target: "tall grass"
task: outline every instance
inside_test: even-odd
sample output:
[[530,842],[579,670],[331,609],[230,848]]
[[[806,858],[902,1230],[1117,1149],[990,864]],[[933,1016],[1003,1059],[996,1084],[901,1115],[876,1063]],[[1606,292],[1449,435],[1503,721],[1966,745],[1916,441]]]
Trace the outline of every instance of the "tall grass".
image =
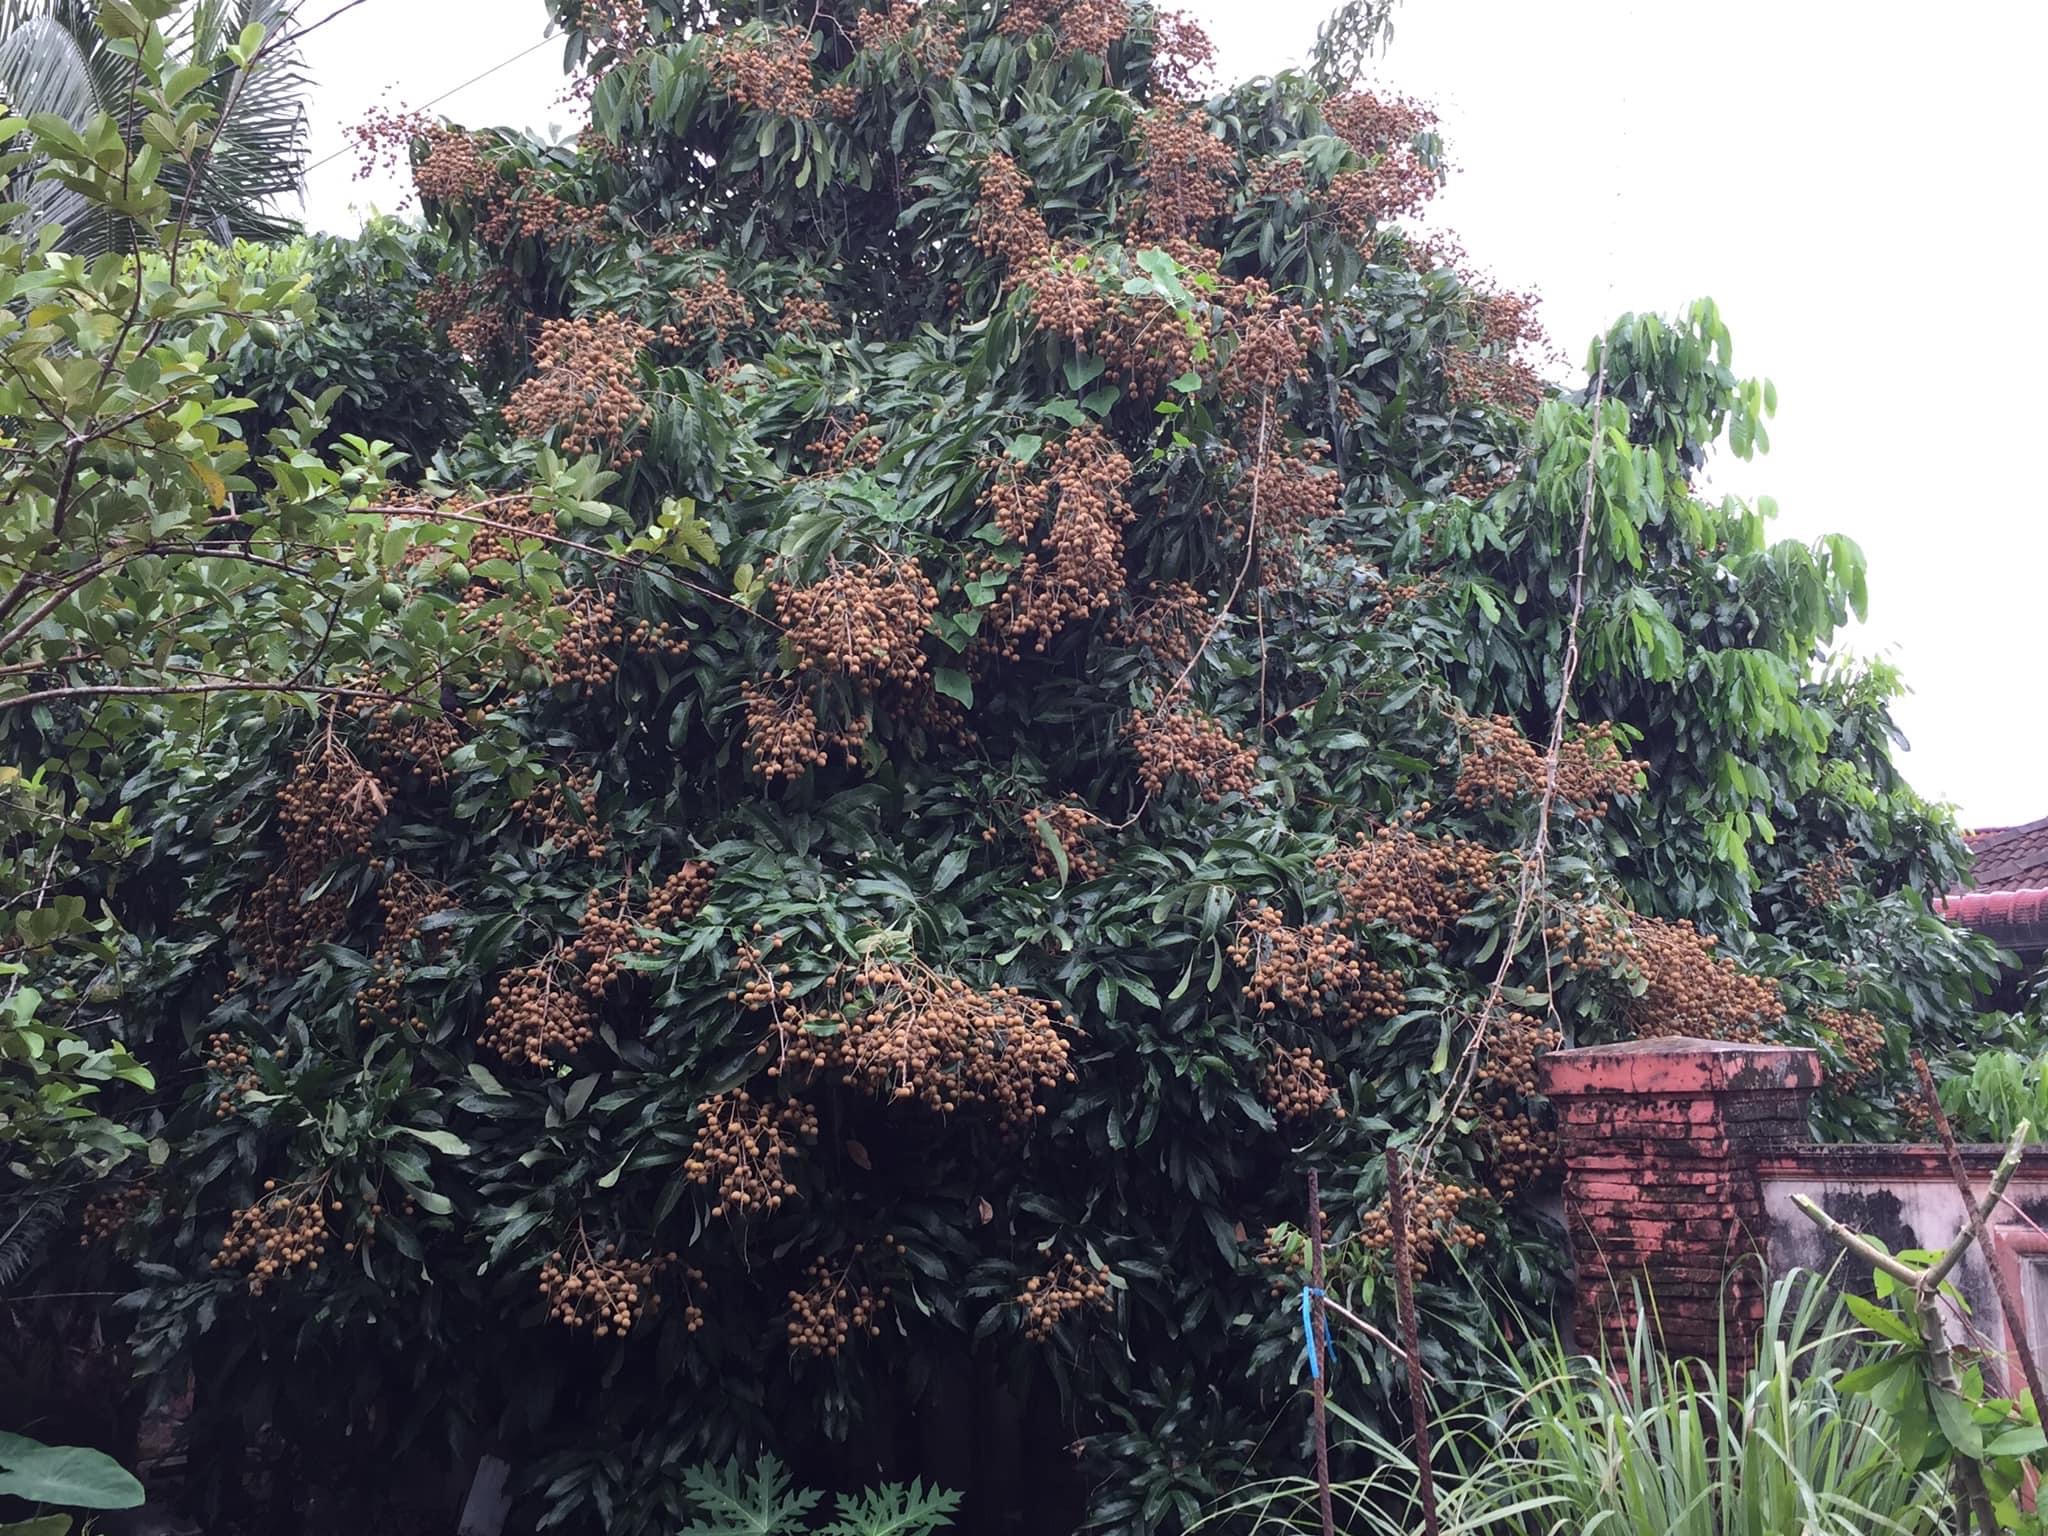
[[[1657,1357],[1647,1323],[1633,1341],[1626,1379],[1603,1372],[1554,1341],[1518,1351],[1500,1347],[1501,1381],[1439,1422],[1437,1455],[1443,1536],[1928,1536],[1957,1529],[1945,1480],[1900,1465],[1889,1419],[1865,1399],[1842,1394],[1835,1384],[1860,1352],[1854,1329],[1817,1275],[1783,1277],[1771,1291],[1758,1362],[1738,1383],[1722,1362],[1670,1362]],[[1422,1527],[1410,1454],[1334,1404],[1331,1412],[1349,1430],[1348,1459],[1373,1468],[1337,1488],[1338,1529],[1348,1536],[1411,1536]],[[1204,1522],[1235,1532],[1320,1531],[1313,1481],[1293,1477],[1248,1488],[1207,1515]]]

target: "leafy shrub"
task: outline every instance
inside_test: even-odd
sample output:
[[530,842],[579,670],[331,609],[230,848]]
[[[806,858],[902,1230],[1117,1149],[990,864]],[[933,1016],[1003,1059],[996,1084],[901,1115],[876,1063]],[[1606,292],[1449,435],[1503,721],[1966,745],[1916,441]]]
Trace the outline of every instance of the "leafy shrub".
[[[1725,1363],[1667,1360],[1654,1347],[1653,1322],[1645,1321],[1623,1366],[1610,1371],[1551,1342],[1522,1350],[1503,1346],[1504,1389],[1445,1415],[1436,1452],[1444,1536],[1536,1536],[1540,1533],[1606,1531],[1618,1536],[1926,1536],[1959,1528],[1944,1467],[1901,1458],[1895,1421],[1852,1385],[1865,1340],[1823,1278],[1801,1271],[1776,1280],[1767,1309],[1760,1359],[1741,1382],[1731,1380]],[[1354,1417],[1337,1410],[1381,1468],[1339,1490],[1340,1528],[1351,1536],[1409,1536],[1422,1529],[1413,1460]],[[1255,1488],[1214,1510],[1209,1521],[1248,1531],[1320,1530],[1314,1485],[1297,1477]]]
[[1965,1141],[2000,1143],[2007,1141],[2023,1121],[2035,1128],[2030,1139],[2038,1141],[2048,1123],[2048,1054],[2036,1054],[2008,1048],[1993,1048],[1971,1053],[1959,1053],[1937,1080],[1937,1092],[1958,1138]]
[[682,1536],[795,1536],[814,1531],[821,1536],[923,1536],[950,1527],[960,1501],[957,1493],[910,1484],[886,1484],[854,1495],[836,1494],[833,1518],[818,1519],[822,1493],[794,1487],[786,1469],[772,1457],[764,1456],[745,1475],[735,1466],[691,1468],[683,1473],[687,1501],[698,1517],[681,1531]]
[[462,392],[463,370],[432,333],[418,305],[439,254],[433,236],[382,216],[352,239],[308,235],[283,245],[198,246],[184,256],[190,281],[235,281],[255,291],[289,281],[317,307],[317,319],[286,322],[260,338],[243,339],[227,356],[226,383],[257,406],[243,421],[248,440],[259,443],[288,419],[296,398],[336,391],[327,414],[331,433],[387,442],[422,461],[468,425],[471,412]]

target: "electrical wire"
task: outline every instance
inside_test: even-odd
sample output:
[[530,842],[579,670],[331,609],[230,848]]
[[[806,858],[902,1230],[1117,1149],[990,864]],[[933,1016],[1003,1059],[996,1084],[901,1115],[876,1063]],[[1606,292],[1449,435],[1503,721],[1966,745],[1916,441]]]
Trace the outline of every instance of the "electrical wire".
[[[423,111],[446,101],[463,91],[487,79],[556,41],[553,36],[545,36],[537,42],[486,70],[466,80],[424,103],[419,110]],[[352,152],[351,147],[344,147],[309,165],[303,175],[309,177],[315,172]]]

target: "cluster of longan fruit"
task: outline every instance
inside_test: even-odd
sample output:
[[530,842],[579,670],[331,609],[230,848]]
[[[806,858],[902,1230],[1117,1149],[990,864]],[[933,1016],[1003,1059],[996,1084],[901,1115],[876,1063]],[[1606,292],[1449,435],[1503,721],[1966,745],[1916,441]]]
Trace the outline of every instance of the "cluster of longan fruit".
[[732,287],[728,274],[721,268],[713,268],[687,285],[671,290],[670,297],[676,307],[676,319],[664,330],[663,339],[671,345],[684,345],[686,336],[709,336],[722,345],[729,335],[750,330],[754,321],[754,312],[748,300]]
[[886,8],[864,12],[854,23],[853,35],[856,46],[869,54],[908,43],[918,66],[931,76],[949,76],[960,63],[962,27],[958,20],[941,12],[941,8],[914,0],[890,0]]
[[1105,56],[1110,48],[1128,33],[1133,19],[1129,0],[1009,0],[997,22],[998,33],[1014,38],[1027,37],[1042,30],[1055,29],[1065,50]]
[[400,1022],[404,1014],[403,993],[407,969],[407,951],[414,939],[422,937],[420,926],[425,919],[451,906],[447,889],[402,868],[391,872],[378,896],[383,920],[378,945],[372,956],[372,974],[357,996],[358,1023],[365,1029]]
[[[406,698],[355,698],[347,705],[351,716],[363,730],[365,743],[381,768],[416,788],[438,788],[449,780],[444,760],[462,744],[462,734],[453,718],[438,708],[426,707]],[[375,689],[374,679],[352,680],[367,692]]]
[[330,1236],[328,1215],[341,1213],[341,1202],[324,1198],[324,1181],[291,1189],[280,1189],[275,1179],[265,1181],[262,1196],[249,1207],[235,1213],[210,1267],[216,1271],[245,1267],[249,1272],[247,1286],[251,1295],[261,1295],[267,1285],[284,1280],[296,1269],[316,1271]]
[[849,768],[859,762],[859,748],[866,738],[865,720],[831,731],[821,725],[808,687],[794,679],[771,679],[763,683],[742,680],[740,688],[745,718],[745,743],[750,769],[768,785],[794,782],[811,771],[829,766],[836,758]]
[[799,1192],[787,1170],[799,1147],[816,1142],[819,1121],[814,1107],[797,1100],[754,1099],[744,1087],[716,1095],[697,1106],[700,1122],[684,1171],[687,1178],[702,1187],[717,1186],[718,1198],[709,1215],[742,1219],[772,1214]]
[[650,928],[667,930],[694,918],[709,898],[715,866],[705,861],[689,860],[651,889],[643,914],[643,923]]
[[652,42],[652,27],[648,0],[583,0],[577,20],[590,42],[585,52],[591,55],[605,54],[615,63],[632,57]]
[[992,151],[982,163],[978,199],[970,217],[969,238],[978,250],[1002,263],[1012,284],[1022,280],[1044,260],[1052,246],[1045,220],[1029,200],[1032,183],[1008,155]]
[[1833,905],[1855,876],[1849,844],[1842,844],[1808,862],[1799,869],[1795,878],[1801,896],[1809,907],[1818,908]]
[[507,1060],[545,1068],[583,1048],[594,1037],[595,1011],[590,998],[555,954],[538,963],[514,969],[500,980],[488,1003],[477,1036],[478,1044]]
[[[865,1261],[866,1245],[855,1243],[844,1266],[836,1270],[823,1255],[812,1262],[805,1271],[806,1288],[789,1292],[788,1342],[793,1355],[834,1358],[856,1337],[880,1337],[880,1318],[890,1304],[893,1286],[857,1278],[873,1264]],[[884,1235],[877,1243],[881,1263],[900,1258],[903,1245],[892,1235]]]
[[983,507],[1011,541],[1027,552],[1009,572],[993,614],[994,629],[985,642],[1005,659],[1016,660],[1026,647],[1041,655],[1062,628],[1105,610],[1124,590],[1123,529],[1135,516],[1125,494],[1133,472],[1128,458],[1097,428],[1090,425],[1044,446],[1028,472],[1008,457],[989,461],[982,466],[994,474],[982,497]]
[[225,1119],[235,1112],[243,1098],[260,1090],[260,1077],[252,1070],[253,1054],[249,1044],[224,1031],[209,1035],[204,1059],[206,1070],[222,1080],[223,1086],[214,1099],[215,1118]]
[[606,847],[606,838],[597,818],[597,780],[593,767],[571,769],[559,777],[542,782],[524,800],[515,802],[514,810],[519,819],[545,843],[551,843],[567,856],[601,860]]
[[574,1256],[556,1250],[542,1263],[537,1286],[547,1303],[550,1319],[570,1328],[588,1328],[597,1337],[624,1336],[659,1309],[659,1296],[654,1285],[659,1274],[678,1259],[673,1251],[643,1259],[627,1258],[616,1243],[606,1239],[592,1246],[580,1237]]
[[1097,267],[1090,260],[1086,248],[1074,242],[1064,241],[1048,249],[1028,276],[1030,313],[1037,328],[1044,334],[1062,336],[1079,350],[1092,351],[1112,307]]
[[1751,1042],[1763,1040],[1784,1021],[1785,1006],[1775,981],[1745,972],[1734,962],[1715,953],[1718,939],[1701,933],[1692,923],[1637,915],[1631,916],[1624,941],[1628,965],[1640,976],[1645,989],[1626,1003],[1630,1021],[1638,1037],[1678,1037]]
[[415,114],[373,114],[357,132],[366,144],[374,137],[402,134],[407,143],[422,142],[425,151],[413,161],[414,188],[423,199],[444,203],[478,203],[497,197],[506,178],[503,169],[485,154],[482,140],[464,131],[429,122]]
[[658,936],[642,932],[629,903],[629,892],[622,888],[617,903],[607,908],[601,891],[590,891],[577,936],[569,948],[570,961],[581,969],[581,988],[595,1001],[608,992],[625,974],[624,960],[630,955],[655,953],[661,945]]
[[1121,285],[1112,283],[1103,289],[1105,305],[1088,343],[1088,349],[1105,362],[1107,373],[1135,398],[1157,398],[1171,382],[1195,370],[1201,338],[1190,333],[1190,327],[1168,298],[1153,291],[1125,294]]
[[1374,608],[1370,616],[1370,622],[1377,625],[1387,624],[1400,609],[1415,605],[1425,597],[1439,593],[1443,587],[1442,578],[1434,576],[1428,576],[1417,579],[1395,582],[1383,578],[1377,590]]
[[1106,1266],[1091,1267],[1072,1253],[1065,1253],[1045,1275],[1029,1276],[1016,1300],[1023,1313],[1023,1334],[1027,1340],[1040,1343],[1047,1341],[1063,1321],[1086,1309],[1108,1310],[1111,1305],[1110,1272]]
[[1001,985],[983,990],[918,963],[869,960],[843,983],[838,1008],[829,1021],[839,1025],[835,1063],[848,1082],[884,1102],[917,1102],[936,1113],[950,1114],[967,1107],[987,1110],[1007,1134],[1019,1135],[1047,1112],[1037,1092],[1074,1081],[1068,1041],[1060,1026],[1059,1005]]
[[777,29],[765,39],[736,28],[713,34],[705,60],[718,89],[740,108],[782,118],[809,120],[824,110],[846,105],[836,94],[832,103],[822,103],[811,73],[812,36],[805,26],[790,25]]
[[292,773],[277,794],[277,818],[288,861],[308,878],[337,856],[368,857],[376,830],[390,806],[386,789],[329,730],[318,750],[295,755]]
[[922,641],[938,605],[937,592],[913,559],[898,556],[869,564],[835,565],[819,580],[801,585],[777,581],[774,591],[775,610],[797,668],[817,678],[844,678],[858,690],[871,695],[886,686],[912,691],[925,681],[929,666]]
[[[1460,1218],[1462,1207],[1475,1193],[1452,1183],[1431,1178],[1411,1187],[1407,1201],[1410,1279],[1419,1283],[1439,1249],[1445,1246],[1467,1250],[1484,1245],[1485,1234]],[[1367,1251],[1383,1255],[1387,1265],[1392,1265],[1395,1247],[1390,1201],[1383,1201],[1362,1215],[1356,1241]]]
[[416,304],[429,327],[444,334],[456,354],[473,361],[488,356],[510,339],[513,318],[510,306],[511,278],[501,269],[478,279],[458,281],[444,273],[436,276],[418,296]]
[[524,238],[551,245],[580,240],[599,241],[609,237],[607,209],[580,205],[540,186],[533,170],[521,168],[483,207],[477,230],[481,245],[503,249]]
[[1032,852],[1034,876],[1041,879],[1055,878],[1059,873],[1058,862],[1046,839],[1046,833],[1057,839],[1066,857],[1070,879],[1083,883],[1098,879],[1107,872],[1109,860],[1093,843],[1094,833],[1104,825],[1098,816],[1075,801],[1063,800],[1025,812],[1022,829]]
[[1161,795],[1169,781],[1178,777],[1194,788],[1204,802],[1215,803],[1232,793],[1249,796],[1257,784],[1257,753],[1231,735],[1217,719],[1189,705],[1169,706],[1136,713],[1123,729],[1138,762],[1138,780],[1147,795]]
[[1142,148],[1140,168],[1146,191],[1138,214],[1144,234],[1155,239],[1196,239],[1230,206],[1234,188],[1236,156],[1231,145],[1212,131],[1208,115],[1202,109],[1175,102],[1156,106],[1138,116],[1137,129]]
[[80,1215],[80,1246],[113,1241],[149,1208],[154,1195],[147,1183],[137,1180],[99,1194],[86,1204]]
[[1483,469],[1475,462],[1466,464],[1452,479],[1448,487],[1448,494],[1481,504],[1517,478],[1519,471],[1513,467],[1493,473]]
[[1562,1032],[1538,1017],[1511,1010],[1494,1020],[1483,1043],[1475,1077],[1481,1096],[1480,1136],[1485,1141],[1493,1193],[1502,1200],[1548,1173],[1558,1162],[1558,1137],[1530,1111],[1527,1101],[1537,1094],[1537,1058],[1561,1045]]
[[[1468,720],[1455,789],[1458,801],[1469,809],[1512,803],[1541,796],[1547,779],[1547,752],[1523,735],[1515,721],[1505,715]],[[1568,734],[1560,744],[1556,773],[1557,800],[1588,821],[1606,816],[1615,798],[1635,793],[1643,766],[1620,751],[1612,723],[1604,722]]]
[[543,319],[533,372],[517,386],[502,411],[506,423],[517,435],[537,439],[560,427],[562,452],[573,456],[606,450],[620,463],[630,462],[636,453],[623,445],[645,416],[646,404],[640,392],[639,357],[654,335],[646,326],[616,312],[601,312],[570,319]]
[[1509,1200],[1520,1190],[1542,1180],[1559,1166],[1561,1153],[1558,1134],[1526,1110],[1512,1110],[1505,1104],[1497,1101],[1490,1106],[1478,1129],[1486,1147],[1492,1194],[1501,1201]]
[[816,441],[802,451],[814,462],[814,473],[827,476],[842,473],[850,467],[871,469],[879,462],[885,446],[879,429],[872,426],[869,413],[862,411],[843,418],[835,415],[827,418],[824,430]]
[[284,848],[283,858],[246,900],[238,927],[241,941],[260,971],[275,974],[291,968],[308,939],[334,931],[346,917],[351,898],[345,883],[337,882],[312,902],[302,900],[302,892],[334,858],[366,857],[390,802],[386,787],[335,738],[330,723],[318,747],[295,755],[292,770],[276,796],[277,823]]
[[1816,1008],[1809,1017],[1817,1030],[1830,1041],[1849,1067],[1845,1080],[1852,1084],[1867,1080],[1881,1071],[1888,1042],[1885,1026],[1876,1016],[1866,1010]]
[[1539,374],[1528,364],[1515,356],[1453,347],[1442,354],[1442,364],[1452,403],[1459,406],[1492,405],[1524,418],[1532,417],[1544,397],[1545,387]]
[[1229,329],[1234,342],[1219,373],[1219,391],[1226,400],[1238,403],[1257,398],[1271,399],[1309,379],[1308,357],[1320,340],[1323,308],[1283,302],[1262,279],[1248,278],[1236,285]]
[[1308,1047],[1290,1048],[1272,1042],[1260,1087],[1261,1097],[1280,1121],[1298,1123],[1310,1119],[1328,1107],[1338,1119],[1346,1118],[1342,1105],[1331,1105],[1333,1090],[1323,1064]]
[[1537,1058],[1558,1048],[1562,1040],[1561,1031],[1541,1018],[1512,1009],[1496,1017],[1489,1025],[1475,1079],[1497,1098],[1518,1101],[1537,1095]]
[[1215,619],[1208,600],[1195,586],[1176,580],[1152,587],[1138,607],[1112,621],[1108,636],[1114,643],[1148,649],[1160,666],[1176,671],[1188,665]]
[[1424,836],[1404,819],[1372,829],[1350,845],[1319,858],[1317,867],[1338,877],[1337,891],[1349,922],[1360,925],[1382,921],[1423,942],[1438,942],[1496,881],[1499,855],[1480,844],[1454,836]]
[[1342,480],[1323,463],[1325,446],[1320,440],[1269,442],[1254,471],[1240,476],[1232,491],[1232,503],[1244,518],[1247,532],[1252,531],[1256,498],[1256,531],[1261,560],[1261,579],[1269,588],[1292,586],[1300,577],[1299,543],[1316,521],[1332,519],[1338,512]]
[[788,335],[810,334],[817,337],[831,337],[840,334],[842,328],[829,302],[819,297],[792,293],[782,300],[774,327],[779,334]]
[[1351,90],[1329,97],[1320,104],[1326,127],[1333,136],[1341,139],[1362,159],[1372,159],[1385,149],[1406,144],[1436,124],[1436,115],[1429,107],[1408,98],[1378,95],[1364,90]]
[[1254,899],[1237,923],[1225,958],[1248,977],[1241,990],[1263,1018],[1284,1009],[1297,1020],[1324,1022],[1346,1030],[1369,1019],[1394,1017],[1404,1005],[1402,980],[1362,953],[1352,939],[1331,922],[1288,926],[1281,910]]
[[1150,81],[1154,99],[1165,97],[1186,101],[1206,98],[1215,60],[1215,46],[1205,31],[1185,13],[1153,8],[1142,18],[1150,24],[1152,51]]
[[1624,969],[1628,963],[1626,916],[1614,907],[1597,902],[1578,902],[1565,905],[1544,931],[1545,952],[1550,963],[1578,976],[1590,976]]

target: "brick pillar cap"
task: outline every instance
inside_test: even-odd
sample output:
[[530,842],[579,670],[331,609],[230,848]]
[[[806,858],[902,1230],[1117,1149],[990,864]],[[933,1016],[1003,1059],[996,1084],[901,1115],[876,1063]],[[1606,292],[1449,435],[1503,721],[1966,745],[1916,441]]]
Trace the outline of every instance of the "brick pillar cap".
[[1541,1057],[1538,1064],[1541,1093],[1553,1098],[1600,1094],[1698,1096],[1731,1091],[1804,1091],[1818,1087],[1821,1076],[1818,1054],[1810,1048],[1745,1044],[1672,1036],[1560,1051]]

